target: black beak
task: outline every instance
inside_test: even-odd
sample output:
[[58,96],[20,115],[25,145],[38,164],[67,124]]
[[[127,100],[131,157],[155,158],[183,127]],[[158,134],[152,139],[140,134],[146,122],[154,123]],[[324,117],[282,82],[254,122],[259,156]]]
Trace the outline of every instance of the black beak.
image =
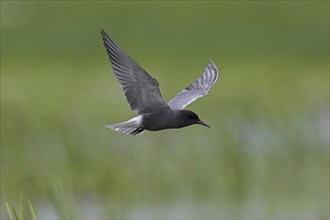
[[210,126],[205,123],[204,122],[199,120],[199,121],[196,122],[196,123],[207,127],[210,128]]

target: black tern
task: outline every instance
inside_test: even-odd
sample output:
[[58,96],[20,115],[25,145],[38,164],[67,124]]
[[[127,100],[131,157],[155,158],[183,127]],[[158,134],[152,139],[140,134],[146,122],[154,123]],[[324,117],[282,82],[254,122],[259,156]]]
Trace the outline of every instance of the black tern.
[[218,71],[216,65],[210,60],[205,70],[202,74],[196,81],[176,95],[173,99],[166,103],[160,90],[158,81],[150,75],[114,42],[104,30],[101,30],[102,39],[111,63],[113,72],[120,84],[132,111],[136,112],[137,116],[125,122],[116,124],[106,125],[106,127],[125,134],[136,135],[141,135],[145,130],[154,131],[173,128],[180,128],[195,124],[199,124],[204,126],[209,127],[207,124],[200,120],[197,114],[188,110],[184,110],[185,107],[200,97],[205,96],[216,82],[218,77]]

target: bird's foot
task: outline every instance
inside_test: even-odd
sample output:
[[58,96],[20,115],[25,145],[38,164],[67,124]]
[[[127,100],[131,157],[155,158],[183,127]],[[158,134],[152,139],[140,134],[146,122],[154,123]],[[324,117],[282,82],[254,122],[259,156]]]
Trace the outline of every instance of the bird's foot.
[[144,131],[144,128],[140,127],[137,128],[130,133],[130,134],[135,135],[136,135]]

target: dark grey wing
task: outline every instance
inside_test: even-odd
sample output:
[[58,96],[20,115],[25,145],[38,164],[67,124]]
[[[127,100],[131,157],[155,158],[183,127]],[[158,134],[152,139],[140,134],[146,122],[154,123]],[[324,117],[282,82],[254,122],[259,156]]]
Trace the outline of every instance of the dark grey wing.
[[217,80],[218,76],[218,71],[216,65],[210,60],[208,65],[203,73],[196,81],[176,95],[173,99],[168,102],[168,106],[173,110],[181,110],[194,101],[199,98],[206,95]]
[[125,94],[127,100],[132,110],[139,114],[143,114],[157,110],[157,108],[169,108],[161,93],[157,80],[152,77],[141,67],[127,54],[111,39],[105,31],[101,30],[102,38],[108,55],[111,62],[113,71],[121,86]]

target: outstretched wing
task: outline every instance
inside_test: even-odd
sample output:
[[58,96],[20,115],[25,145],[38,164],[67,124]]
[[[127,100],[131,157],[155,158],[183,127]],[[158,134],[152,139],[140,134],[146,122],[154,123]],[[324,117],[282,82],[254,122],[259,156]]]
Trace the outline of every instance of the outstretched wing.
[[216,65],[210,60],[208,65],[203,73],[196,81],[176,95],[173,99],[168,102],[168,106],[173,110],[181,110],[194,101],[199,98],[206,95],[217,80],[218,76],[218,71]]
[[127,100],[132,110],[139,114],[143,114],[151,112],[157,110],[157,108],[169,108],[161,93],[157,80],[152,77],[141,67],[127,54],[113,41],[105,31],[101,30],[102,39],[108,55],[111,62],[113,71],[121,86],[125,94]]

